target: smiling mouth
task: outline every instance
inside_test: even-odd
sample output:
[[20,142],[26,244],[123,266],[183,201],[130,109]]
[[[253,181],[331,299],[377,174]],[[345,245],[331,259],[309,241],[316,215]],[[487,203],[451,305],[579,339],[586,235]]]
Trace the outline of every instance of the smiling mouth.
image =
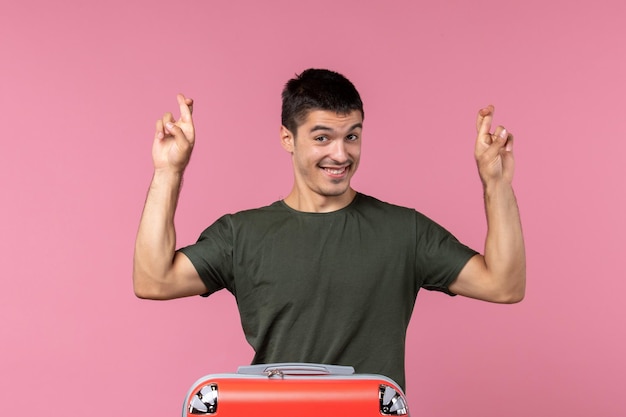
[[349,167],[350,166],[344,166],[346,167],[337,168],[333,168],[321,167],[325,172],[332,176],[340,176],[344,175],[347,171]]

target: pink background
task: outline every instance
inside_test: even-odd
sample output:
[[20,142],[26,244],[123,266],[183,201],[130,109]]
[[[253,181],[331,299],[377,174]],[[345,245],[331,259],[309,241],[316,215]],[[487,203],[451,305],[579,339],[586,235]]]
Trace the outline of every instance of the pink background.
[[181,91],[196,99],[197,145],[187,175],[177,218],[179,245],[192,243],[203,228],[224,213],[269,203],[288,194],[291,182],[290,161],[278,142],[280,91],[285,80],[309,66],[328,67],[345,73],[360,88],[366,107],[363,161],[353,185],[361,191],[395,203],[415,207],[446,226],[465,242],[481,250],[485,229],[480,186],[472,156],[475,110],[489,103],[496,104],[496,120],[515,134],[517,165],[515,185],[523,218],[528,257],[528,299],[515,306],[503,306],[421,292],[408,337],[408,396],[415,416],[626,416],[624,389],[626,340],[624,320],[626,204],[624,181],[626,85],[626,4],[623,0],[425,1],[135,1],[84,2],[29,0],[3,3],[0,20],[1,210],[0,222],[1,304],[0,415],[177,416],[188,386],[203,374],[232,371],[252,358],[243,338],[234,301],[228,293],[169,302],[138,301],[130,289],[133,243],[151,172],[150,150],[155,120],[165,111],[176,109],[175,94]]

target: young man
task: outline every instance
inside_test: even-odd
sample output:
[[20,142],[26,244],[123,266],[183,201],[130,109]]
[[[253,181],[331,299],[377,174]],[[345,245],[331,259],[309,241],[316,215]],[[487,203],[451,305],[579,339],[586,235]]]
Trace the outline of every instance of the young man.
[[283,92],[281,144],[291,155],[295,180],[289,196],[266,207],[223,216],[202,233],[197,243],[176,251],[174,216],[183,175],[195,142],[191,100],[178,95],[181,117],[177,121],[167,112],[157,124],[153,148],[154,173],[136,240],[133,277],[135,294],[140,298],[165,299],[208,294],[225,288],[236,296],[245,336],[256,352],[253,363],[290,362],[314,362],[355,366],[356,372],[384,374],[404,386],[405,335],[418,291],[423,288],[500,303],[520,302],[525,292],[525,253],[518,210],[511,183],[514,169],[512,136],[500,125],[490,134],[493,106],[478,111],[475,155],[484,190],[488,228],[484,256],[461,244],[449,232],[414,210],[389,204],[355,191],[349,184],[359,165],[364,113],[360,96],[350,81],[336,72],[311,68],[288,82]]

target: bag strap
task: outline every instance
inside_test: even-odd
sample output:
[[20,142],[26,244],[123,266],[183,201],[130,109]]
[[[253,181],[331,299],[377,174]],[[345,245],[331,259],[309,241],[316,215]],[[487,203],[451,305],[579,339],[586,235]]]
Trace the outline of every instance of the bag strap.
[[274,363],[270,364],[261,364],[239,367],[237,373],[249,375],[265,375],[269,377],[282,377],[286,375],[299,375],[303,376],[314,375],[351,375],[355,372],[353,367],[347,366],[319,364],[303,363]]

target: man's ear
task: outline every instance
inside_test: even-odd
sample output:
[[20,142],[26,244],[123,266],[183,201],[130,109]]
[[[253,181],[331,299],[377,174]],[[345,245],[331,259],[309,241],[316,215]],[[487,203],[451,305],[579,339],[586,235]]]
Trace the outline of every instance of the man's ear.
[[295,144],[295,138],[291,131],[288,129],[283,125],[281,125],[280,132],[280,138],[282,147],[289,153],[293,153],[294,148]]

